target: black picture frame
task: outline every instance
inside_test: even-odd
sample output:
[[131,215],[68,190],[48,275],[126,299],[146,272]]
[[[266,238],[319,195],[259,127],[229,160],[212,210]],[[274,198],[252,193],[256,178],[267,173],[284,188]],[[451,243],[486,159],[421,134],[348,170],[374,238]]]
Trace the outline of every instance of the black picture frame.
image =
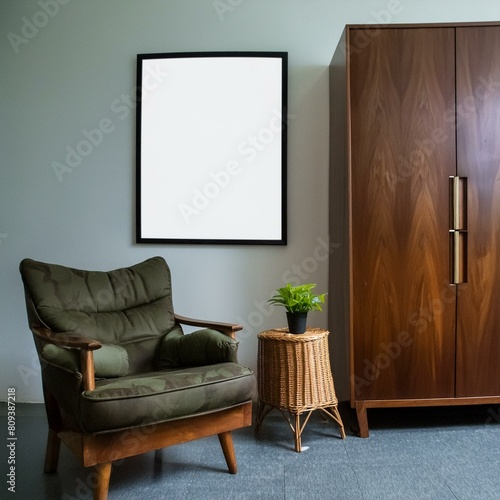
[[136,243],[145,243],[286,245],[287,241],[287,102],[288,54],[284,52],[188,52],[171,53],[137,54],[136,157]]

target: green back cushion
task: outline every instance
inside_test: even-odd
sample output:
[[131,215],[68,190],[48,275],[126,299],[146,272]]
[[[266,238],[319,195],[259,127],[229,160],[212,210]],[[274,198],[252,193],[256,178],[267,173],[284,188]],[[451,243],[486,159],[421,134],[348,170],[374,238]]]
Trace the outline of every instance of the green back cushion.
[[173,332],[164,338],[160,347],[158,364],[160,369],[166,369],[177,368],[183,366],[199,366],[225,362],[237,362],[237,352],[238,342],[219,331],[211,329],[202,329],[189,334],[183,335],[182,332]]
[[164,259],[160,257],[154,257],[136,265],[108,272],[80,270],[26,259],[21,262],[21,273],[26,287],[42,322],[56,332],[73,332],[98,340],[105,344],[121,345],[127,352],[130,373],[154,367],[155,356],[161,337],[173,330],[179,329],[175,322],[173,312],[170,271]]

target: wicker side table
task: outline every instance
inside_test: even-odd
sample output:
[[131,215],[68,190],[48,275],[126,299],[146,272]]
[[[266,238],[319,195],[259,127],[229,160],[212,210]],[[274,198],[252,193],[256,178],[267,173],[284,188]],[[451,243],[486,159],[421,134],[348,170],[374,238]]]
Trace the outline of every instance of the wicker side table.
[[[341,437],[345,438],[344,427],[338,409],[338,402],[335,392],[333,378],[330,366],[328,344],[328,331],[309,327],[304,334],[290,334],[286,328],[281,328],[258,333],[258,381],[259,403],[255,431],[259,430],[266,415],[274,408],[278,409],[289,423],[295,438],[295,451],[301,452],[301,436],[313,410],[319,410],[339,424]],[[300,419],[302,414],[307,414],[302,425]],[[293,423],[289,416],[295,416]]]

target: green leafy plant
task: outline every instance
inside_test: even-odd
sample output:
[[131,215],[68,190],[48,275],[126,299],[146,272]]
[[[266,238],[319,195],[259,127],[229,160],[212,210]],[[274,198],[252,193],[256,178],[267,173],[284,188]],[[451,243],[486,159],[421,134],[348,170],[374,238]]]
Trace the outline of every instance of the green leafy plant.
[[303,313],[316,310],[322,311],[321,304],[325,302],[325,294],[315,294],[311,291],[317,284],[306,284],[294,286],[289,282],[285,287],[279,288],[277,289],[275,294],[268,302],[272,304],[285,307],[288,312],[295,313]]

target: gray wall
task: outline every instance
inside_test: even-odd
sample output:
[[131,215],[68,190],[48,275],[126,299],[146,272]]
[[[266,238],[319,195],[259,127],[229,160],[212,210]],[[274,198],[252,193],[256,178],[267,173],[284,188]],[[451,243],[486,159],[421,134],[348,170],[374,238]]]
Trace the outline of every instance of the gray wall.
[[[242,322],[246,328],[240,336],[240,360],[255,369],[258,331],[284,325],[284,312],[265,305],[273,290],[292,277],[318,284],[318,291],[326,291],[328,264],[323,247],[328,239],[328,66],[345,23],[443,22],[500,20],[500,5],[497,1],[325,0],[0,0],[0,341],[0,400],[5,400],[8,386],[17,388],[17,401],[42,401],[40,375],[33,342],[27,327],[18,263],[26,257],[82,268],[106,270],[132,264],[154,255],[164,255],[172,269],[176,312],[187,316]],[[289,51],[289,245],[284,247],[242,246],[135,245],[134,240],[134,186],[135,106],[116,106],[131,97],[135,83],[135,66],[137,53],[220,50]],[[58,178],[51,164],[65,161],[68,146],[73,148],[105,118],[111,121],[112,129],[73,170]],[[326,312],[311,314],[309,323],[326,328]],[[336,383],[342,398],[347,398],[347,373]],[[340,353],[333,351],[333,363]]]

